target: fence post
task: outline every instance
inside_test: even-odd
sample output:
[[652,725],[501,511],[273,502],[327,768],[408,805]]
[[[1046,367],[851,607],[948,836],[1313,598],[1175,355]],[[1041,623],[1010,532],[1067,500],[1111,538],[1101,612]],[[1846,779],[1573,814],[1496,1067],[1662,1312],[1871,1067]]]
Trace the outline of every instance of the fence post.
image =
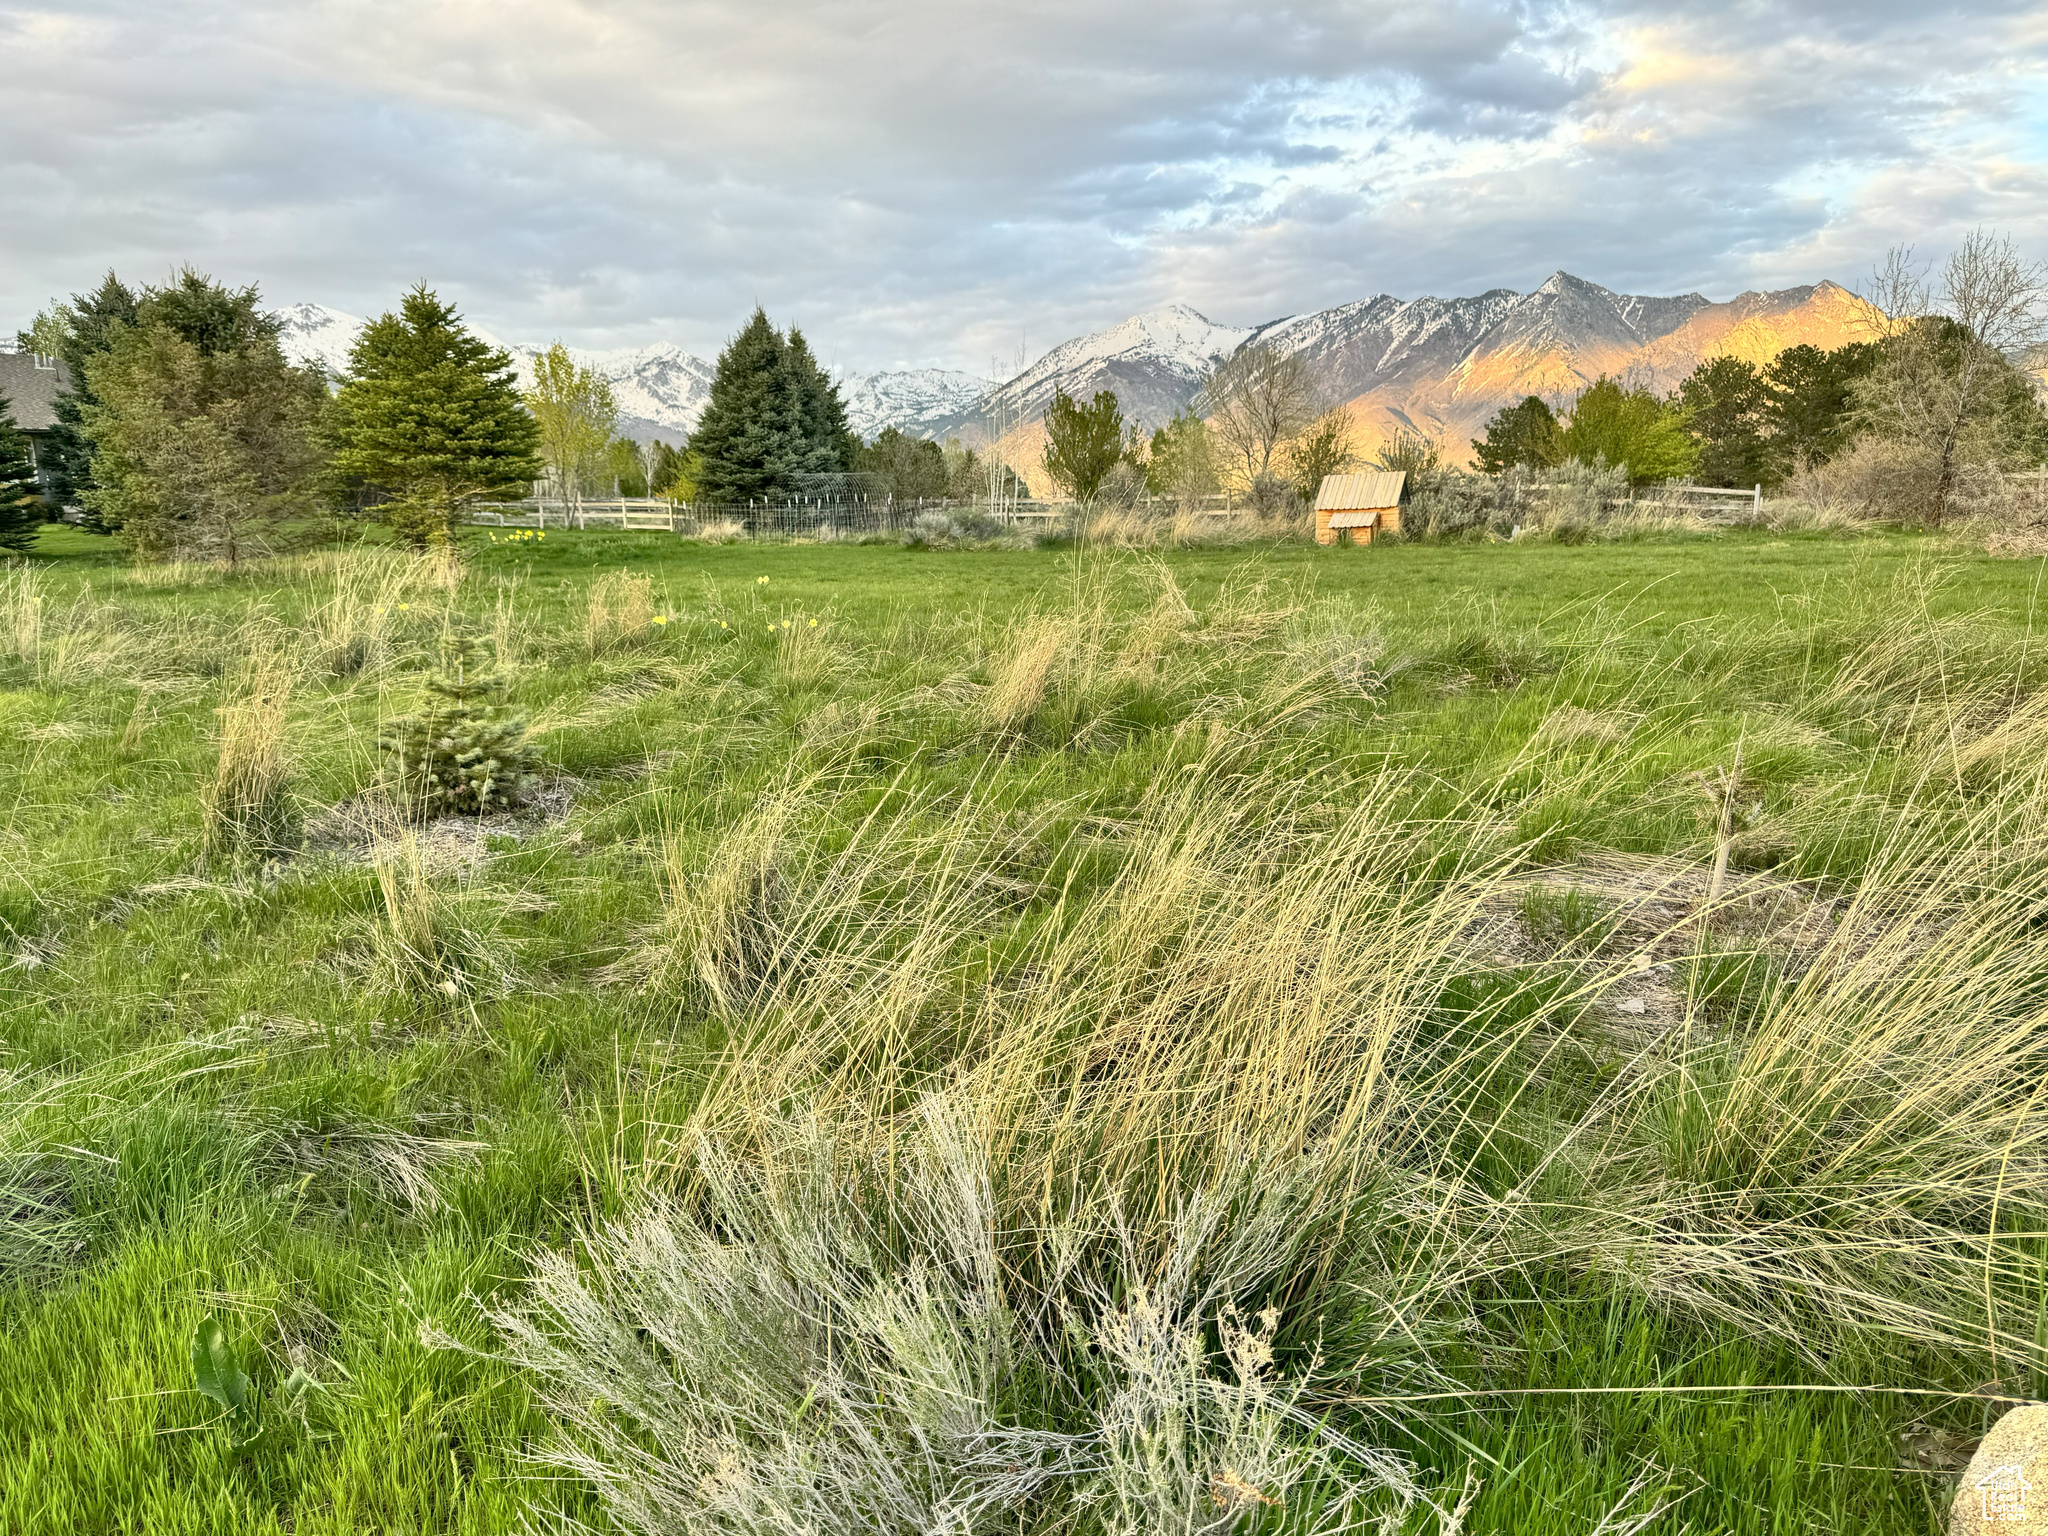
[[1753,489],[1753,521],[1760,521],[1761,515],[1761,486],[1758,482]]

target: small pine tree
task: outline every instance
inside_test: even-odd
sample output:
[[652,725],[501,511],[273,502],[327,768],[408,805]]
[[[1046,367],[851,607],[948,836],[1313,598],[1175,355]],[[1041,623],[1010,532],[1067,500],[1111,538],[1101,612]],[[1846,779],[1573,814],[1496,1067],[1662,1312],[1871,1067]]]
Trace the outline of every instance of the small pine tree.
[[0,395],[0,549],[21,550],[30,547],[47,515],[26,437],[18,430],[7,398]]
[[530,790],[538,753],[526,741],[526,720],[507,706],[505,680],[489,667],[484,648],[471,639],[446,633],[439,644],[438,665],[424,678],[424,696],[419,713],[391,721],[378,740],[401,791],[418,814],[427,817],[449,814],[479,814],[518,806]]

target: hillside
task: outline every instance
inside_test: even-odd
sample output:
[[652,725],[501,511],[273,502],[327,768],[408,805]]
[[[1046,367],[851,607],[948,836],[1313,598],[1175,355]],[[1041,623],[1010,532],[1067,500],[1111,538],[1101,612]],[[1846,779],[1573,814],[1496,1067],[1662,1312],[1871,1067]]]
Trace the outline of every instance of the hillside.
[[[1437,437],[1459,459],[1493,411],[1533,393],[1563,404],[1603,373],[1670,389],[1704,358],[1729,353],[1760,362],[1797,343],[1837,346],[1860,335],[1861,301],[1831,281],[1715,303],[1696,293],[1672,297],[1623,295],[1560,271],[1530,294],[1499,288],[1470,298],[1401,300],[1385,294],[1243,330],[1214,325],[1185,306],[1140,317],[1061,345],[999,393],[1021,424],[1005,436],[1009,451],[1026,458],[1042,435],[1030,430],[1056,386],[1080,396],[1104,387],[1117,389],[1127,415],[1149,429],[1195,398],[1204,366],[1238,345],[1260,341],[1305,357],[1327,399],[1349,403],[1368,448],[1399,429]],[[1166,315],[1187,317],[1178,334],[1156,324]],[[973,436],[973,421],[963,416],[958,428]]]

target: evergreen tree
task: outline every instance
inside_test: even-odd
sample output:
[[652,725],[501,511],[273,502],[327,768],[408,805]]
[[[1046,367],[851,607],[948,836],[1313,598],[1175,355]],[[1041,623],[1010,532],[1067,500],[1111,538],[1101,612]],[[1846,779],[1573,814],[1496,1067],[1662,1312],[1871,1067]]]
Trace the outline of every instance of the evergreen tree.
[[1689,414],[1686,429],[1700,449],[1696,475],[1701,483],[1712,486],[1745,488],[1761,483],[1776,483],[1779,461],[1768,436],[1772,424],[1770,393],[1763,374],[1753,363],[1730,355],[1702,361],[1678,388],[1675,402]]
[[538,755],[526,739],[526,721],[507,706],[507,684],[489,667],[487,654],[477,642],[448,632],[441,637],[437,665],[425,678],[420,711],[391,721],[378,741],[409,808],[422,817],[450,814],[479,814],[516,807],[529,793]]
[[[70,303],[57,305],[47,319],[59,340],[57,354],[68,372],[68,387],[55,400],[56,423],[43,441],[43,463],[50,477],[49,498],[57,507],[79,507],[83,514],[80,526],[89,532],[105,534],[113,531],[86,504],[86,493],[93,489],[91,444],[83,429],[85,409],[99,403],[88,381],[88,360],[111,349],[116,331],[136,322],[138,298],[111,270],[90,294],[74,294]],[[42,330],[45,316],[38,316],[38,331]]]
[[1878,348],[1869,342],[1854,342],[1826,351],[1806,343],[1781,351],[1763,373],[1772,428],[1772,447],[1780,476],[1802,464],[1821,465],[1844,447],[1852,434],[1853,391],[1858,380],[1868,374],[1877,360]]
[[376,512],[415,548],[446,542],[468,503],[485,497],[522,495],[542,473],[536,423],[521,402],[511,358],[472,335],[454,309],[421,284],[405,296],[399,314],[388,313],[365,326],[350,353],[349,370],[335,398],[332,474],[336,488],[362,501],[381,496]]
[[853,470],[861,441],[849,428],[840,391],[818,364],[799,328],[792,324],[788,333],[786,361],[797,398],[800,429],[807,444],[808,473],[843,473]]
[[707,405],[690,440],[698,496],[711,502],[736,502],[789,494],[809,458],[809,445],[803,436],[801,408],[789,363],[787,341],[758,306],[749,321],[720,354]]
[[802,489],[806,475],[845,474],[861,462],[863,452],[858,438],[849,430],[838,390],[817,362],[800,330],[793,326],[785,337],[760,308],[720,354],[708,404],[689,443],[690,479],[698,497],[711,502],[742,501],[792,495]]
[[18,429],[7,398],[0,395],[0,549],[20,551],[29,547],[46,517],[47,506],[43,500],[27,438]]
[[1486,424],[1483,437],[1472,442],[1478,467],[1486,474],[1499,474],[1519,464],[1545,468],[1560,462],[1560,427],[1548,403],[1533,394],[1516,405],[1500,409]]

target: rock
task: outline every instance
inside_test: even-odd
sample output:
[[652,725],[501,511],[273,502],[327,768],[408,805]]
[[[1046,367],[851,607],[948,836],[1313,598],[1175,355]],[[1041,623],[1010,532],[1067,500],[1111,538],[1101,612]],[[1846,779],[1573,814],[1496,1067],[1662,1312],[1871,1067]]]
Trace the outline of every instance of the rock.
[[2048,1406],[2027,1406],[2007,1412],[1986,1435],[1963,1474],[1952,1505],[1949,1528],[1950,1536],[2021,1536],[2021,1532],[2048,1535]]

